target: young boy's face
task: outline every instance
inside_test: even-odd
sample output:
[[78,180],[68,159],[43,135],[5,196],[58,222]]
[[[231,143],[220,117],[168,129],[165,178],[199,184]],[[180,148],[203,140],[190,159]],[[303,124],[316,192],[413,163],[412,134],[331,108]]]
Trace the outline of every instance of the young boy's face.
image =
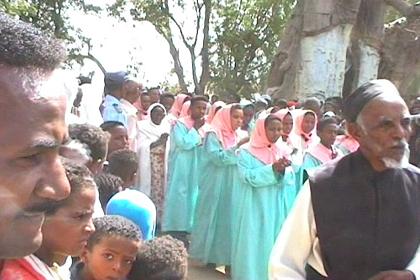
[[121,237],[108,236],[103,238],[96,244],[90,250],[86,249],[82,256],[82,259],[85,264],[86,273],[90,275],[92,279],[99,280],[123,280],[128,274],[136,257],[140,242]]
[[94,231],[94,226],[92,221],[92,217],[95,200],[95,192],[94,187],[90,189],[84,189],[78,193],[72,194],[67,204],[57,210],[57,212],[50,216],[47,216],[46,220],[42,228],[42,232],[44,237],[41,247],[45,247],[57,254],[68,256],[79,256],[87,243],[88,238]]

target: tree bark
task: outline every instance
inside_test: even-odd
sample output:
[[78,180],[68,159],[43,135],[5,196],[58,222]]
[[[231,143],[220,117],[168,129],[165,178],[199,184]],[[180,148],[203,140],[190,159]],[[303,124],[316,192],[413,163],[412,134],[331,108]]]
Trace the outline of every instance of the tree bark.
[[209,50],[209,43],[210,39],[209,32],[210,24],[211,10],[212,12],[211,0],[204,0],[204,6],[205,10],[203,30],[203,44],[201,52],[202,63],[201,61],[202,68],[202,72],[200,77],[199,86],[200,90],[199,93],[204,94],[207,85],[210,78],[210,73]]

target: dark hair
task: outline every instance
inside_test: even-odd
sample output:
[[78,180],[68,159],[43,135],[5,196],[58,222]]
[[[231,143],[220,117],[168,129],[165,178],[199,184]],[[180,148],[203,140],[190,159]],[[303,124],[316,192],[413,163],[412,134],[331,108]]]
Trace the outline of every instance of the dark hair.
[[282,98],[278,99],[274,99],[276,100],[272,103],[277,106],[281,109],[287,108],[288,106],[287,100],[285,99],[281,99]]
[[196,103],[202,101],[207,103],[208,102],[206,98],[205,97],[200,95],[201,96],[195,96],[190,99],[190,103],[191,101],[190,105],[192,108],[195,104]]
[[58,40],[48,35],[44,32],[36,28],[32,25],[13,18],[0,11],[0,64],[18,67],[32,67],[39,68],[51,71],[57,68],[65,59],[65,49]]
[[70,186],[70,195],[63,200],[55,201],[51,202],[51,205],[45,215],[51,215],[56,214],[57,210],[66,205],[72,198],[75,194],[79,193],[83,190],[88,189],[92,189],[97,188],[93,178],[92,174],[86,166],[77,164],[68,160],[63,160],[63,165],[65,170],[66,176]]
[[107,121],[103,123],[100,126],[100,127],[103,131],[107,131],[108,132],[113,128],[118,127],[116,126],[121,126],[125,127],[123,123],[116,121]]
[[327,126],[331,124],[336,124],[337,126],[338,122],[337,119],[334,117],[324,117],[320,120],[318,121],[317,126],[317,131],[321,131]]
[[165,235],[149,241],[142,245],[137,255],[137,257],[129,274],[127,280],[181,280],[186,279],[187,267],[187,259],[188,255],[183,243],[180,241],[168,235]]
[[140,229],[133,222],[128,219],[121,216],[115,215],[106,215],[95,219],[93,221],[95,228],[95,232],[90,236],[88,240],[87,245],[88,250],[92,250],[92,248],[100,242],[103,238],[112,237],[121,237],[130,240],[135,241],[139,241],[143,238]]
[[99,200],[104,211],[108,202],[116,193],[123,188],[123,180],[119,177],[112,174],[106,173],[97,174],[94,178],[96,184],[98,188],[99,196]]
[[107,151],[107,145],[109,138],[109,134],[104,131],[100,128],[89,124],[69,124],[69,134],[70,138],[75,139],[82,143],[87,145],[90,151],[90,155],[93,161],[105,160]]
[[138,158],[135,152],[128,149],[120,149],[111,153],[109,157],[109,164],[107,168],[107,172],[114,175],[119,176],[124,182],[128,179],[137,171],[138,167]]
[[160,97],[161,99],[166,98],[170,98],[174,100],[175,100],[175,96],[173,94],[169,93],[163,93]]
[[264,122],[264,127],[267,127],[270,122],[274,120],[277,120],[281,122],[283,121],[277,116],[273,114],[271,114],[267,116]]

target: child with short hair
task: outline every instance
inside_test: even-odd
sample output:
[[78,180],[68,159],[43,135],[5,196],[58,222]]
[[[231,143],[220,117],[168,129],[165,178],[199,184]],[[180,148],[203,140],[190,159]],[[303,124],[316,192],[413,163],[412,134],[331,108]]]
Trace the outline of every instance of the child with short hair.
[[188,262],[187,262],[188,254],[182,242],[168,235],[165,235],[149,241],[142,245],[137,255],[137,257],[129,274],[127,280],[165,280],[169,279],[174,280],[182,280],[186,279]]
[[135,183],[136,179],[138,166],[139,162],[138,161],[138,157],[136,153],[128,149],[121,149],[117,150],[110,154],[109,158],[109,162],[108,166],[106,170],[109,173],[119,177],[123,180],[123,184],[124,188],[133,187]]
[[71,278],[73,280],[108,279],[124,280],[130,271],[141,243],[141,233],[138,227],[129,220],[123,217],[115,215],[110,215],[94,219],[95,233],[91,235],[81,256],[81,261],[73,267]]

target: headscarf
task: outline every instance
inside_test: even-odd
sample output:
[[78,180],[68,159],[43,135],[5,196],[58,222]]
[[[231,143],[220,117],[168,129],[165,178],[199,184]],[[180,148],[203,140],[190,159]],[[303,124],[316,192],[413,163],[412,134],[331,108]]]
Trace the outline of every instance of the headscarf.
[[195,121],[192,118],[190,112],[190,106],[191,102],[189,101],[188,101],[183,104],[183,105],[179,115],[179,121],[183,123],[188,129],[191,129],[194,125]]
[[188,95],[184,94],[179,94],[177,95],[176,95],[174,103],[170,111],[170,113],[176,117],[179,117],[180,114],[184,103],[185,99],[189,97]]
[[[311,110],[299,110],[294,112],[298,113],[297,114],[294,120],[294,124],[293,131],[297,136],[302,137],[305,141],[305,143],[309,144],[314,141],[317,137],[316,133],[317,119],[316,113]],[[313,130],[308,133],[303,132],[302,127],[302,125],[304,117],[307,113],[312,113],[315,118],[315,124]]]
[[[290,110],[286,108],[283,109],[281,109],[275,113],[273,114],[276,116],[280,118],[283,123],[283,121],[286,115],[290,114],[293,120],[293,116]],[[288,136],[286,133],[285,135],[282,131],[282,135],[284,136]],[[293,125],[294,127],[294,123],[293,121]],[[293,128],[292,126],[292,130],[293,132]]]
[[123,191],[116,194],[111,198],[106,207],[106,215],[119,215],[124,217],[130,220],[136,224],[140,229],[145,240],[149,240],[153,238],[155,233],[156,219],[156,208],[154,204],[148,196],[138,190],[127,189]]
[[206,122],[210,124],[215,116],[217,108],[222,107],[226,105],[223,101],[217,101],[212,105],[211,106],[209,112],[206,118]]
[[138,123],[139,134],[141,133],[146,135],[150,138],[153,139],[157,139],[164,133],[169,133],[170,131],[170,126],[168,122],[166,122],[162,121],[160,125],[155,125],[151,119],[151,113],[154,108],[158,107],[162,108],[166,116],[166,111],[164,107],[164,106],[159,103],[153,103],[149,108],[147,112],[148,113],[148,117]]
[[212,122],[211,121],[212,130],[214,130],[218,138],[221,142],[224,149],[228,149],[236,145],[237,141],[237,136],[231,125],[231,112],[232,104],[222,107],[215,115]]
[[355,122],[358,116],[365,106],[373,99],[381,95],[400,96],[398,91],[394,84],[388,80],[384,79],[379,79],[370,81],[362,85],[358,88],[352,93],[344,99],[343,106],[343,112],[345,119],[349,122]]
[[272,164],[280,158],[285,156],[275,143],[272,143],[267,139],[265,125],[265,121],[268,117],[272,116],[280,120],[277,116],[269,115],[269,116],[257,119],[254,131],[252,132],[250,141],[246,148],[251,154],[266,164]]

